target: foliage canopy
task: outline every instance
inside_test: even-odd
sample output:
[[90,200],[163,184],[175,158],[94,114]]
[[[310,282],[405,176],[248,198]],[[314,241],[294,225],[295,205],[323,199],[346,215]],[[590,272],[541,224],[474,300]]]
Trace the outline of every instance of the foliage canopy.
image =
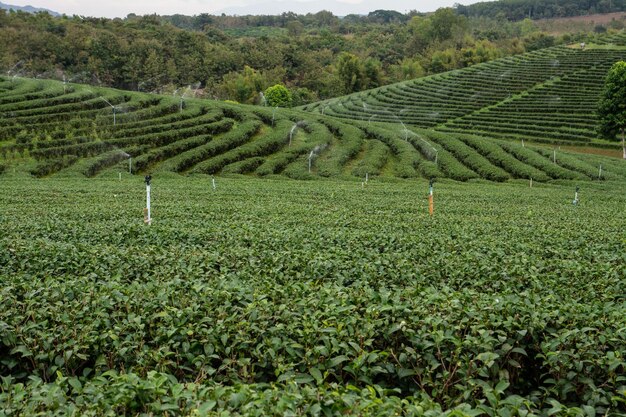
[[618,131],[623,131],[626,127],[626,61],[618,61],[610,68],[605,81],[603,93],[598,105],[598,112],[601,124],[600,125],[602,134],[613,139]]

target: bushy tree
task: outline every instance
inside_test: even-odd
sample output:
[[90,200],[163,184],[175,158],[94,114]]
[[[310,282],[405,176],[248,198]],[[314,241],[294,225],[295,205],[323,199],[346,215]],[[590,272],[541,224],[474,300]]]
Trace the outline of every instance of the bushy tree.
[[231,72],[223,77],[222,88],[224,91],[224,96],[235,100],[240,103],[253,104],[258,101],[258,93],[263,90],[263,79],[261,74],[257,71],[249,66],[245,66],[243,72],[239,73],[235,72]]
[[598,105],[598,113],[600,121],[600,130],[603,135],[612,138],[614,138],[618,131],[622,134],[623,158],[626,159],[626,144],[625,139],[626,117],[626,62],[620,61],[613,65],[609,71],[605,81],[604,90]]
[[356,55],[344,52],[339,55],[336,66],[338,76],[342,82],[346,93],[350,93],[358,91],[363,87],[365,78],[362,62]]
[[267,88],[264,93],[264,95],[268,105],[272,107],[289,107],[292,102],[292,94],[284,85],[280,84],[276,84]]

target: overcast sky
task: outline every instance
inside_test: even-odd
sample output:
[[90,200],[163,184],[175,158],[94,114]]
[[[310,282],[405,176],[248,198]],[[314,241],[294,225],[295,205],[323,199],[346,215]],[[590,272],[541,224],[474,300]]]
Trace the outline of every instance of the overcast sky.
[[279,14],[283,12],[292,11],[298,13],[314,13],[321,10],[329,10],[336,15],[342,16],[350,13],[363,14],[378,9],[396,10],[403,13],[413,10],[424,12],[433,11],[438,8],[451,6],[455,3],[468,4],[475,2],[471,0],[426,0],[422,1],[408,0],[391,0],[383,2],[379,0],[228,0],[180,0],[176,1],[154,0],[43,0],[2,0],[3,3],[21,6],[29,5],[49,9],[62,14],[103,17],[124,17],[131,13],[140,15],[149,14],[169,15],[176,14],[195,15],[203,13],[216,14],[222,13],[243,15],[248,14]]

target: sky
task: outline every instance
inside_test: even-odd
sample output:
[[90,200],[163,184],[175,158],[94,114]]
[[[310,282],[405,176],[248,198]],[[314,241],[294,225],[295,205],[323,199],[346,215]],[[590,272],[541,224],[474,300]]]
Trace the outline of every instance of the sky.
[[3,3],[19,6],[31,6],[48,9],[62,14],[101,17],[125,17],[132,12],[138,15],[152,14],[165,15],[179,14],[190,15],[197,15],[202,13],[219,14],[223,13],[240,15],[251,14],[279,14],[283,12],[292,11],[299,14],[314,13],[323,10],[328,10],[339,16],[352,13],[359,14],[366,14],[377,9],[396,10],[403,13],[413,10],[424,12],[433,11],[441,7],[450,7],[455,3],[468,4],[474,2],[470,0],[426,0],[422,1],[410,0],[389,0],[385,2],[378,0],[228,0],[180,0],[176,1],[156,0],[108,0],[104,1],[80,0],[2,0]]

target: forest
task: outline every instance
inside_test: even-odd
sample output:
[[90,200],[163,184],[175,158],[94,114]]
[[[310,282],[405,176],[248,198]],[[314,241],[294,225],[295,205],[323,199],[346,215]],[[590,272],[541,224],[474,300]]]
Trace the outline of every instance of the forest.
[[467,6],[458,4],[455,6],[458,13],[465,16],[482,17],[504,17],[507,19],[517,21],[527,18],[534,19],[544,19],[605,13],[620,12],[626,10],[626,2],[623,0],[545,0],[541,1],[531,0],[499,0],[501,1],[481,2],[472,4]]
[[144,92],[174,93],[177,89],[190,87],[197,96],[253,104],[262,103],[261,91],[278,84],[287,86],[292,98],[289,105],[296,106],[418,77],[466,67],[498,58],[583,39],[584,33],[553,35],[539,31],[530,19],[514,22],[498,13],[496,17],[465,15],[461,6],[424,14],[413,11],[406,14],[379,9],[366,16],[351,15],[340,18],[327,11],[304,15],[285,13],[279,16],[185,16],[129,15],[122,20],[76,16],[54,17],[46,13],[29,14],[24,12],[0,11],[0,38],[4,40],[0,53],[0,67],[6,75],[55,79]]

